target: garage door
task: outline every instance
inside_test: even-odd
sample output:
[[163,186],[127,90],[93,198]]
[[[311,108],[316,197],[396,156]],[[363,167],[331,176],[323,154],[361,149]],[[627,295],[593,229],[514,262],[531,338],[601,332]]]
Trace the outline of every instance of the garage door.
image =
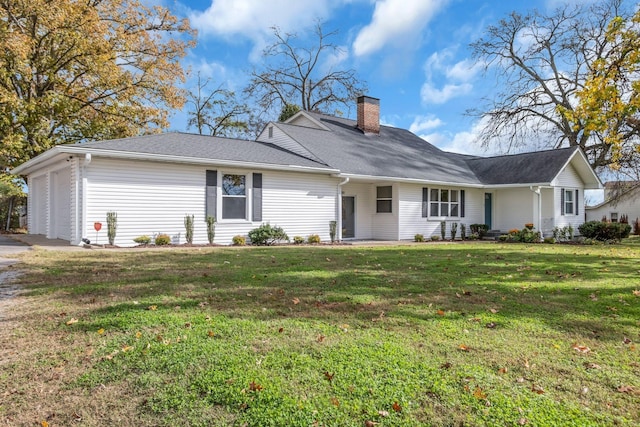
[[71,177],[71,176],[69,167],[55,172],[51,175],[51,200],[52,204],[51,209],[51,231],[52,237],[66,240],[70,240],[71,229],[70,220]]

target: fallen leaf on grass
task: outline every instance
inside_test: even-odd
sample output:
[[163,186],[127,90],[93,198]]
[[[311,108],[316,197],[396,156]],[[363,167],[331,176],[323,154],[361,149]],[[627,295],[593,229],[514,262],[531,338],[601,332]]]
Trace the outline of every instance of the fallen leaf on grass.
[[453,366],[452,365],[450,362],[446,362],[440,365],[440,369],[449,369]]
[[400,412],[402,411],[402,407],[399,405],[397,401],[393,403],[392,408],[395,412]]
[[252,391],[262,391],[264,387],[259,384],[254,382],[251,382],[249,386],[249,390]]
[[215,336],[215,332],[211,330],[209,330],[207,334],[208,334],[208,337],[213,337]]
[[380,410],[382,411],[378,411],[378,415],[384,418],[384,417],[388,417],[389,416],[389,412],[388,411]]
[[640,290],[635,290],[631,292],[634,293],[632,294],[638,297],[640,297]]
[[49,427],[49,423],[45,420],[42,420],[44,421],[40,421],[42,422],[40,423],[42,427]]
[[285,328],[281,327],[278,329],[278,333],[283,333],[284,329]]
[[131,350],[134,348],[131,346],[126,345],[122,347],[122,352],[126,352]]
[[486,399],[487,395],[486,394],[480,387],[476,387],[473,393],[473,396],[478,399]]
[[157,305],[151,305],[147,307],[147,310],[153,311],[157,310]]
[[378,423],[368,420],[366,421],[365,422],[365,427],[373,427],[377,425]]
[[533,384],[531,388],[531,391],[537,394],[543,394],[545,393],[544,389],[540,386]]
[[459,350],[464,351],[465,351],[465,352],[470,350],[470,348],[464,344],[460,344],[458,347]]
[[494,314],[498,313],[500,311],[497,309],[492,308],[488,310],[490,311],[490,312]]
[[331,397],[331,400],[330,398],[332,405],[333,405],[337,407],[341,406],[340,405],[340,404],[339,400],[335,397]]
[[318,335],[317,339],[315,340],[319,343],[322,343],[324,341],[325,337],[324,335]]
[[299,298],[295,297],[297,298],[293,298],[292,301],[294,305],[296,305],[300,303],[300,302]]
[[492,329],[496,328],[497,324],[493,322],[490,322],[485,325],[487,329]]
[[325,379],[329,381],[330,382],[332,382],[333,378],[335,374],[334,373],[330,373],[327,371],[325,371],[324,374]]
[[440,316],[444,316],[445,314],[445,312],[444,311],[439,309],[440,310],[437,310],[436,314]]
[[78,319],[74,318],[71,318],[70,320],[66,322],[66,325],[70,325],[74,324],[78,322]]
[[624,337],[623,341],[625,345],[626,344],[630,344],[632,342],[631,339],[627,338],[629,337]]
[[528,420],[524,418],[520,418],[518,421],[518,425],[523,425],[521,426],[528,424]]
[[104,328],[101,328],[96,332],[100,335],[104,334],[105,331]]
[[508,368],[504,367],[502,369],[501,367],[498,371],[499,374],[506,374],[508,372]]
[[640,389],[638,389],[633,386],[628,385],[624,385],[619,387],[618,387],[617,391],[621,393],[625,393],[631,395],[640,395]]
[[591,362],[586,362],[582,365],[584,365],[586,369],[601,369],[601,366],[595,363]]
[[142,333],[139,331],[135,333],[137,334],[135,335],[136,339],[140,339],[142,337]]
[[591,350],[588,346],[578,345],[575,342],[572,346],[573,349],[578,352],[583,353],[585,354],[590,352]]

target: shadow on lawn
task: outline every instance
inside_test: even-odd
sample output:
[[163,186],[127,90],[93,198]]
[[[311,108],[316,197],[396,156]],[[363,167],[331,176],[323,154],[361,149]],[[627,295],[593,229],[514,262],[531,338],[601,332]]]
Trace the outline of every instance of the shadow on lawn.
[[[457,316],[475,317],[495,310],[492,316],[504,322],[519,318],[534,317],[559,330],[595,335],[602,339],[618,339],[622,329],[636,327],[640,309],[634,299],[638,266],[634,258],[612,253],[605,256],[603,250],[568,249],[563,253],[540,246],[487,245],[418,246],[395,248],[261,248],[242,251],[227,249],[197,252],[177,252],[117,253],[108,258],[84,257],[80,259],[55,262],[38,275],[31,275],[31,293],[46,293],[66,304],[85,308],[89,316],[113,316],[113,327],[126,327],[127,316],[154,305],[161,311],[180,309],[232,317],[266,320],[285,318],[335,319],[339,317],[369,320],[384,312],[386,317],[397,317],[419,322],[442,318],[438,310]],[[601,318],[615,319],[605,325]]]

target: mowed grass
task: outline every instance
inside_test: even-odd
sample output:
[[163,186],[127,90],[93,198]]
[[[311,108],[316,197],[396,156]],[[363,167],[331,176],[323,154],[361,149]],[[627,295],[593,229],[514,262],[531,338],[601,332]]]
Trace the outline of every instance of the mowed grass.
[[614,246],[529,245],[485,243],[434,244],[388,247],[339,246],[160,250],[110,250],[61,253],[38,250],[23,256],[25,292],[4,311],[0,336],[0,425],[47,425],[322,426],[504,425],[557,426],[639,425],[640,416],[640,241],[630,240]]

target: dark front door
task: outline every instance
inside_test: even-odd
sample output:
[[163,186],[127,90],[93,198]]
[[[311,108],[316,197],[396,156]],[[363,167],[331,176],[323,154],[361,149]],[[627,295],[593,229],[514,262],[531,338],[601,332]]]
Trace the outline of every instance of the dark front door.
[[490,193],[485,193],[485,200],[484,204],[485,214],[485,223],[488,227],[490,231],[492,228],[492,194]]
[[342,238],[355,238],[355,196],[342,196]]

